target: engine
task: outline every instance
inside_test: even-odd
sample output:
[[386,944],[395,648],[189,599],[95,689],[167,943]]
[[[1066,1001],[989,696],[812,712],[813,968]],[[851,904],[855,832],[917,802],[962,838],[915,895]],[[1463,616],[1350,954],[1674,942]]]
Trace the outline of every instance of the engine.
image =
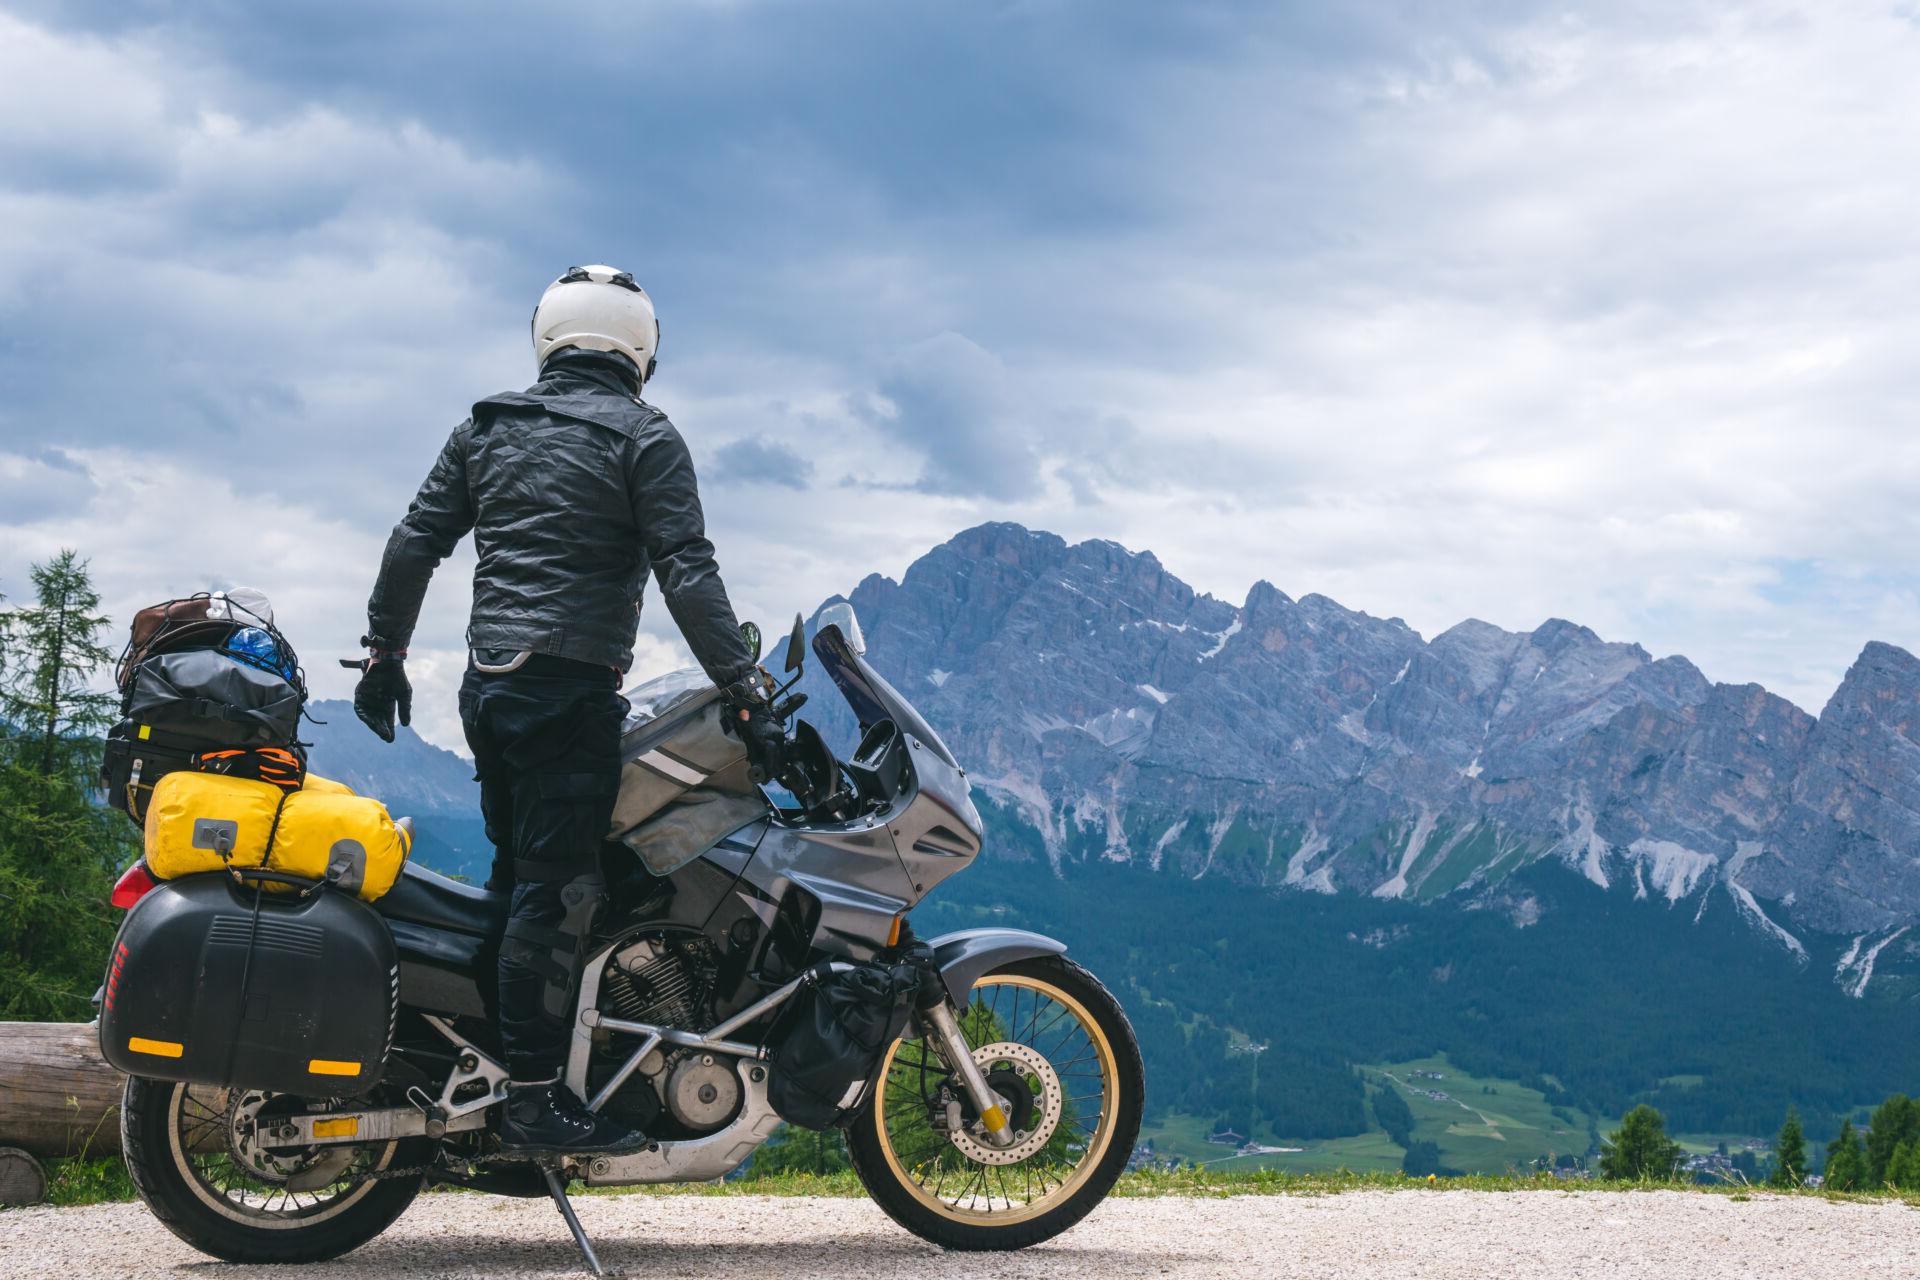
[[[716,1022],[712,999],[717,951],[712,941],[698,934],[663,931],[641,936],[615,954],[603,975],[600,1006],[605,1013],[620,1019],[682,1029],[702,1029]],[[725,1126],[738,1111],[743,1091],[732,1059],[694,1051],[656,1049],[645,1056],[635,1076],[607,1103],[609,1113],[659,1137],[696,1136]],[[596,1053],[591,1076],[594,1089],[621,1065],[624,1056],[617,1050]]]
[[712,1024],[711,996],[716,955],[713,943],[701,935],[662,933],[640,937],[614,956],[603,977],[601,1008],[607,1013],[626,1020],[691,1030]]

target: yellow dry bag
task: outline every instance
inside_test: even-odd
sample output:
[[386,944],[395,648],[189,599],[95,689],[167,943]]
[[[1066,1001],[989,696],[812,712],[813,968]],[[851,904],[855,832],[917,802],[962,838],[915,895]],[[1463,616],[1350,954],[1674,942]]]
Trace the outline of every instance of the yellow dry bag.
[[261,868],[316,880],[327,879],[370,903],[386,893],[397,879],[410,848],[410,835],[396,824],[380,801],[358,796],[342,784],[309,773],[301,790],[289,792],[274,784],[243,778],[185,770],[168,774],[155,786],[144,823],[146,861],[154,877],[161,879],[232,868]]

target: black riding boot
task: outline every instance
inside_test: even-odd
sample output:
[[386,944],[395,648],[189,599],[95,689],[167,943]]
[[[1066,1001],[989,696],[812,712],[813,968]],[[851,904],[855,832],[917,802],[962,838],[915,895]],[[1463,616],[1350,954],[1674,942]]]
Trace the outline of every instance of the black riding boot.
[[575,1154],[625,1154],[645,1148],[649,1140],[640,1131],[590,1111],[570,1089],[556,1081],[534,1084],[510,1084],[499,1130],[503,1154],[534,1157]]

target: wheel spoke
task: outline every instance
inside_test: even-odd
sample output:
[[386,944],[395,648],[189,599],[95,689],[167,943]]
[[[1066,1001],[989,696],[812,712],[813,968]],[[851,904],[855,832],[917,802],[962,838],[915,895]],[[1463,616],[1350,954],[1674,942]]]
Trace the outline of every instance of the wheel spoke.
[[178,1171],[232,1217],[266,1223],[287,1223],[330,1214],[359,1199],[371,1189],[370,1173],[390,1160],[396,1144],[352,1150],[325,1184],[298,1191],[287,1185],[291,1177],[341,1159],[338,1147],[264,1148],[255,1145],[263,1129],[291,1117],[338,1105],[334,1102],[252,1091],[214,1090],[177,1085],[169,1103]]

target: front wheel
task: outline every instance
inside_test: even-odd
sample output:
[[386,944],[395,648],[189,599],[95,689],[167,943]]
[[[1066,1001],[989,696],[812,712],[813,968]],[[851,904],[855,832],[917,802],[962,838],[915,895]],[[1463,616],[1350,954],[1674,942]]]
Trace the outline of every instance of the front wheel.
[[1141,1122],[1145,1073],[1132,1029],[1116,1000],[1091,973],[1060,956],[1010,962],[977,981],[959,1020],[977,1063],[1006,1109],[1016,1140],[1004,1149],[988,1142],[965,1090],[928,1040],[896,1041],[884,1062],[870,1105],[853,1123],[847,1142],[853,1166],[874,1201],[903,1227],[932,1243],[959,1250],[1011,1250],[1042,1242],[1075,1225],[1106,1196],[1127,1164]]
[[121,1111],[123,1152],[136,1189],[155,1217],[195,1249],[233,1263],[303,1263],[334,1258],[378,1235],[403,1212],[422,1186],[422,1174],[391,1176],[431,1156],[432,1145],[422,1138],[364,1146],[264,1147],[257,1141],[260,1130],[277,1116],[332,1108],[340,1104],[279,1094],[129,1078]]

